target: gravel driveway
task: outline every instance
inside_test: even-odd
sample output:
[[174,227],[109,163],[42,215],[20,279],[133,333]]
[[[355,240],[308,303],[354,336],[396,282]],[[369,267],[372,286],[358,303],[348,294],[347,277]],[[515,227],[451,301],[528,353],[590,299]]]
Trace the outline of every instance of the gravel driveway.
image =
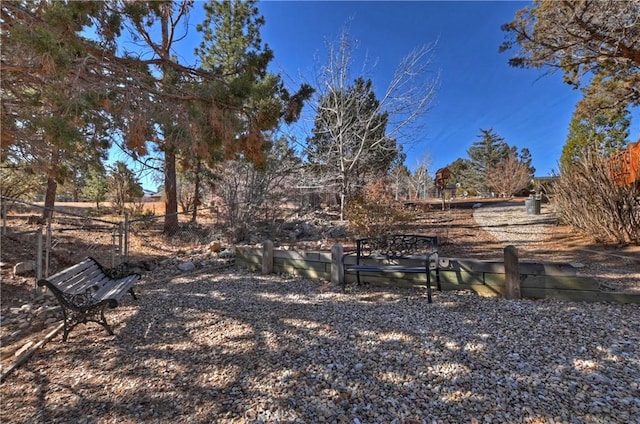
[[175,277],[149,275],[139,286],[139,301],[127,298],[122,306],[107,313],[117,335],[108,337],[99,325],[78,326],[65,345],[58,336],[0,386],[2,399],[1,422],[214,423],[258,422],[307,423],[475,423],[486,422],[639,423],[640,415],[640,308],[636,305],[589,304],[483,298],[470,293],[454,292],[436,293],[432,305],[418,291],[364,290],[346,294],[326,283],[279,276],[259,276],[232,269]]

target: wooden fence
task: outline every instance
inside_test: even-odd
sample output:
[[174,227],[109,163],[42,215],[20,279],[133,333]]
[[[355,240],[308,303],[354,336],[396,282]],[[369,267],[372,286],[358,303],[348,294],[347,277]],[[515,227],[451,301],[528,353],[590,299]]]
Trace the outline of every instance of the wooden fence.
[[[569,264],[555,263],[520,262],[514,249],[509,246],[505,249],[505,261],[484,261],[471,259],[439,258],[439,271],[442,290],[469,290],[484,296],[504,296],[512,298],[522,297],[540,299],[549,298],[567,301],[607,302],[640,304],[640,295],[621,293],[601,290],[599,283],[591,277],[577,275],[575,268]],[[274,249],[272,242],[266,241],[262,248],[248,247],[236,247],[236,261],[252,270],[266,274],[277,273],[296,275],[306,278],[330,281],[340,285],[343,277],[348,284],[355,283],[355,274],[342,274],[342,245],[335,245],[331,252],[323,251],[302,251]],[[426,274],[406,274],[398,272],[381,274],[369,273],[360,273],[362,281],[377,286],[425,288]],[[347,256],[345,264],[355,263],[355,256]],[[402,260],[401,265],[413,265],[410,260]],[[435,289],[435,271],[432,271],[432,285]]]

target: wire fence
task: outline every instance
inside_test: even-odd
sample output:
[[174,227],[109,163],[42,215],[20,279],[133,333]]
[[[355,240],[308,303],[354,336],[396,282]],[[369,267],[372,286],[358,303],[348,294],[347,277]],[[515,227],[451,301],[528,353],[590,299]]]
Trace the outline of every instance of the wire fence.
[[220,238],[220,217],[217,209],[207,208],[171,215],[176,218],[167,220],[167,216],[144,213],[116,215],[101,211],[100,217],[92,216],[98,212],[85,204],[67,204],[49,209],[47,214],[43,205],[12,198],[1,197],[1,214],[2,218],[0,260],[3,264],[34,263],[28,270],[33,272],[36,279],[45,278],[88,256],[93,257],[106,267],[115,268],[125,263],[164,258]]
[[117,267],[123,260],[124,244],[124,226],[121,222],[89,216],[80,208],[70,206],[53,208],[50,215],[44,219],[44,206],[15,199],[2,197],[2,217],[0,261],[7,264],[34,263],[26,269],[34,269],[36,279],[46,277],[88,256],[92,256],[107,267]]
[[126,217],[124,222],[125,236],[123,255],[126,261],[138,262],[155,258],[176,255],[191,249],[223,238],[222,233],[222,225],[219,214],[213,208],[200,208],[195,216],[193,211],[182,212],[166,215],[152,215],[133,218]]

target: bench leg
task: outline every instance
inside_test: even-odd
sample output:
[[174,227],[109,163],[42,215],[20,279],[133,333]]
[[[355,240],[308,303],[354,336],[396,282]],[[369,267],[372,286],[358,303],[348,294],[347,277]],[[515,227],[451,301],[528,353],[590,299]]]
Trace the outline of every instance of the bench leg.
[[133,288],[133,287],[128,290],[129,294],[130,293],[134,300],[138,300],[138,299],[135,294]]
[[427,281],[426,285],[427,291],[427,295],[428,303],[432,303],[431,281],[430,271],[431,270],[427,269]]
[[66,342],[71,331],[79,324],[85,324],[89,322],[97,323],[101,325],[105,328],[109,335],[113,335],[114,334],[106,319],[104,311],[108,306],[108,304],[104,304],[100,307],[75,309],[62,308],[64,320],[63,342]]
[[109,335],[114,335],[114,333],[111,328],[107,322],[105,317],[104,312],[107,307],[106,303],[101,309],[101,319],[98,323],[102,325],[107,331]]

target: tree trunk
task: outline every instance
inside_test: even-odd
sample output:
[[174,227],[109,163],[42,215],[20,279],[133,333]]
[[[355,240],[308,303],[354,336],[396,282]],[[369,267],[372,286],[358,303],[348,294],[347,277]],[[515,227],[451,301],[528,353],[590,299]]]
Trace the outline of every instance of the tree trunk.
[[56,178],[52,177],[53,176],[48,176],[45,196],[45,200],[42,218],[46,220],[51,217],[53,213],[53,209],[55,205],[55,200],[57,188],[57,183]]
[[165,151],[164,187],[165,191],[165,209],[164,232],[166,234],[172,234],[176,232],[178,228],[178,215],[177,188],[176,165],[176,156],[174,148],[168,141]]
[[193,209],[191,221],[195,223],[197,219],[197,210],[201,203],[200,198],[200,179],[201,165],[201,161],[198,159],[196,162],[195,174],[194,185],[194,196]]

